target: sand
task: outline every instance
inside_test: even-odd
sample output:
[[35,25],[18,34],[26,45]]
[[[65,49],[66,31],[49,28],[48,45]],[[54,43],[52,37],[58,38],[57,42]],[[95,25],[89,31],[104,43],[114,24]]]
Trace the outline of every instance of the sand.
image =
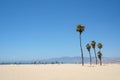
[[43,65],[45,64],[41,65],[41,64],[39,65],[0,65],[0,80],[120,80],[120,64],[105,64],[102,66],[97,65],[89,66],[89,64],[85,64],[84,68],[83,66],[82,68],[81,64],[49,64]]

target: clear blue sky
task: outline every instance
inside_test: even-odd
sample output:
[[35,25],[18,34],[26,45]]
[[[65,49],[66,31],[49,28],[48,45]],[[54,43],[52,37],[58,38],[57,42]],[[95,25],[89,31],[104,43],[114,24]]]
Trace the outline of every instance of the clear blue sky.
[[[114,57],[119,57],[120,55],[119,47],[120,45],[120,0],[0,0],[0,60],[21,60],[40,59],[57,57],[68,56],[80,56],[79,43],[79,33],[76,32],[76,26],[77,24],[81,24],[85,25],[85,30],[82,35],[82,37],[84,56],[88,56],[88,53],[85,47],[86,43],[90,43],[93,39],[94,40],[98,43],[99,42],[103,43],[103,49],[102,47],[103,56]],[[91,50],[92,56],[94,56],[92,48]]]

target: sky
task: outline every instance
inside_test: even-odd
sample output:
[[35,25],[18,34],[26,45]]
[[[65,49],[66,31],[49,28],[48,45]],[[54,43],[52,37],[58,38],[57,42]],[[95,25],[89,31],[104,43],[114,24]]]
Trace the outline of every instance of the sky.
[[[85,30],[82,34],[82,43],[84,55],[85,57],[89,56],[87,50],[85,46],[87,43],[91,43],[92,40],[95,40],[97,44],[100,42],[103,44],[102,52],[104,57],[120,57],[120,53],[119,49],[120,41],[120,0],[0,0],[0,60],[27,60],[40,59],[53,58],[57,58],[67,56],[73,57],[76,56],[80,56],[79,35],[79,34],[80,33],[76,32],[76,27],[79,23],[85,26]],[[91,53],[94,58],[94,53],[92,48]],[[98,51],[98,49],[96,46],[96,50]]]

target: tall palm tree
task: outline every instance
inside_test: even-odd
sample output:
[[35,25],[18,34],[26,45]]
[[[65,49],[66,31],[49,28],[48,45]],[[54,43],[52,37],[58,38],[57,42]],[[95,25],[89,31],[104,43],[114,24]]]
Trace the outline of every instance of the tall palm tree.
[[94,50],[95,57],[96,61],[96,66],[97,64],[97,58],[96,51],[95,46],[96,48],[96,43],[97,42],[93,41],[92,40],[91,45]]
[[102,46],[103,47],[102,43],[98,43],[98,45],[97,45],[100,51],[101,51]]
[[80,33],[80,46],[81,52],[82,62],[82,66],[84,66],[84,59],[82,47],[81,35],[85,28],[86,27],[82,25],[78,25],[76,31]]
[[90,54],[91,45],[90,47],[89,42],[86,46],[87,51],[88,49],[90,60],[90,65],[92,65],[91,52]]
[[101,51],[98,51],[97,55],[98,53],[98,57],[100,61],[100,65],[102,65],[102,61],[101,58],[102,60],[102,55]]

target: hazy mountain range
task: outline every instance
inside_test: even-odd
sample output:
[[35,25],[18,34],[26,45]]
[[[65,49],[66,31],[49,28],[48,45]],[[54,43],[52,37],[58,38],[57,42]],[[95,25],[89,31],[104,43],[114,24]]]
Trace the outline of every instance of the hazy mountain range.
[[[14,61],[0,61],[0,64],[62,64],[60,63],[65,64],[69,64],[69,63],[73,64],[76,63],[74,64],[81,63],[81,57],[77,57],[79,56],[75,57],[68,57],[54,58],[47,59],[37,60],[28,60]],[[103,63],[120,63],[120,57],[110,58],[112,57],[103,57],[102,59]],[[89,63],[89,57],[85,57],[84,59],[85,63]],[[96,58],[92,57],[92,62],[95,63],[95,59]]]
[[[63,57],[59,58],[54,58],[41,60],[41,62],[56,62],[57,60],[57,62],[70,63],[81,63],[81,57]],[[103,57],[102,59],[103,63],[120,63],[120,57],[115,58],[107,57]],[[89,57],[85,57],[84,59],[85,63],[89,63]],[[92,62],[95,63],[95,59],[96,58],[92,57]],[[98,61],[99,63],[99,60]]]

